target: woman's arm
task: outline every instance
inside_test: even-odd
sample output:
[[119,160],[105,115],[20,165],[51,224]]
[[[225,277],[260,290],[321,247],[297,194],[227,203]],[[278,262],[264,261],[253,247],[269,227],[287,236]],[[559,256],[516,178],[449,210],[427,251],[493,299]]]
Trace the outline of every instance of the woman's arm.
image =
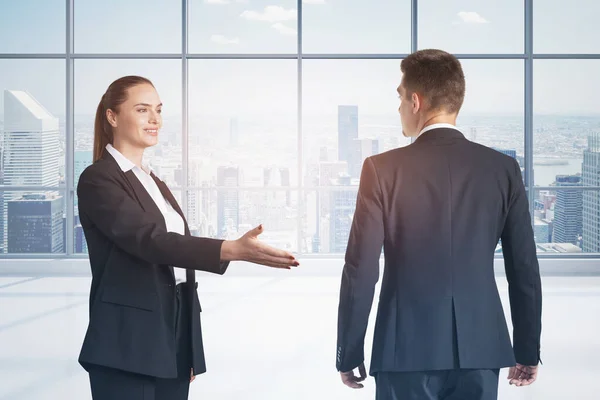
[[223,275],[230,261],[245,261],[277,268],[287,268],[299,265],[294,256],[288,252],[271,247],[261,242],[258,237],[262,232],[262,226],[250,230],[240,238],[234,241],[189,236],[167,231],[159,219],[151,213],[145,212],[137,202],[133,200],[112,176],[97,168],[87,168],[80,177],[77,189],[80,213],[86,216],[104,235],[129,254],[154,264],[162,264],[210,272]]
[[134,256],[154,264],[164,264],[221,274],[225,272],[228,263],[221,263],[221,249],[223,240],[189,236],[167,231],[158,218],[152,214],[144,211],[140,205],[126,192],[112,176],[97,168],[87,168],[80,177],[77,189],[80,210],[98,229],[103,234],[125,251]]

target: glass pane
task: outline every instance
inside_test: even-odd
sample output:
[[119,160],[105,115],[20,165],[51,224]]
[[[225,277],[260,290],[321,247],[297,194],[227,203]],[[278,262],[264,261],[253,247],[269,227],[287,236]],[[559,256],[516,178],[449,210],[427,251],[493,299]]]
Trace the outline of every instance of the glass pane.
[[525,165],[524,160],[524,75],[523,60],[461,60],[466,81],[466,92],[465,99],[457,121],[458,127],[469,140],[491,147],[517,159],[522,168],[522,173]]
[[0,208],[3,212],[0,216],[0,253],[18,254],[47,253],[64,253],[66,240],[65,236],[66,212],[64,192],[39,190],[27,191],[10,191],[5,189],[0,192]]
[[358,180],[350,180],[342,178],[331,179],[330,187],[317,190],[308,190],[304,192],[303,197],[305,218],[302,222],[302,234],[303,252],[319,254],[345,254],[353,218],[358,190]]
[[418,25],[418,45],[420,49],[429,48],[437,48],[454,53],[522,53],[524,49],[524,2],[520,0],[493,0],[489,1],[469,0],[440,1],[436,0],[419,0]]
[[15,1],[3,0],[0,4],[0,37],[4,39],[0,41],[0,53],[66,53],[66,40],[65,36],[66,20],[65,0],[23,0]]
[[74,44],[76,53],[181,53],[182,48],[181,27],[182,15],[181,0],[129,0],[125,1],[115,0],[96,1],[90,0],[74,0]]
[[324,186],[331,185],[331,179],[335,179],[341,174],[347,174],[354,179],[359,177],[363,160],[368,156],[409,144],[410,140],[403,136],[398,111],[398,99],[396,90],[401,78],[398,60],[304,60],[303,67],[303,177],[305,186],[319,185]]
[[[534,229],[538,252],[551,253],[600,253],[600,192],[592,190],[565,189],[566,186],[581,186],[580,177],[572,176],[563,176],[558,179],[556,190],[542,190],[536,191],[535,204]],[[600,152],[587,156],[594,161],[595,174],[594,179],[598,181],[600,166]]]
[[229,167],[220,174],[221,181],[217,188],[204,188],[192,189],[188,191],[188,208],[187,217],[192,235],[225,239],[237,239],[249,230],[263,223],[264,231],[260,236],[260,240],[270,245],[290,251],[298,251],[298,191],[289,189],[289,184],[284,175],[277,176],[277,172],[265,173],[265,180],[264,184],[268,189],[258,188],[251,190],[228,189],[227,186],[234,186],[237,170]]
[[411,1],[378,1],[368,2],[356,0],[303,0],[302,36],[304,53],[409,53],[411,45]]
[[297,66],[295,60],[199,60],[190,62],[189,83],[190,115],[189,134],[189,183],[191,187],[214,186],[219,184],[220,174],[223,168],[238,168],[239,174],[235,181],[237,186],[263,186],[265,173],[268,168],[283,170],[291,185],[297,185]]
[[575,0],[565,3],[559,0],[548,0],[541,2],[534,2],[533,21],[533,49],[535,53],[600,53],[600,43],[598,39],[600,32],[597,22],[597,17],[600,13],[600,4],[595,0]]
[[150,63],[145,60],[76,60],[75,65],[74,113],[75,131],[75,149],[76,155],[80,160],[75,163],[75,181],[91,160],[90,153],[93,149],[93,133],[95,112],[102,96],[113,81],[123,76],[130,75],[140,75],[151,80],[156,88],[163,104],[162,114],[163,118],[163,126],[160,133],[158,145],[147,149],[145,153],[145,157],[152,167],[157,175],[170,186],[175,186],[176,171],[181,168],[182,163],[181,100],[181,61],[175,60],[154,60]]
[[297,0],[190,0],[189,11],[189,52],[197,53],[297,53]]
[[600,92],[600,79],[597,73],[600,67],[600,60],[535,60],[534,65],[534,102],[533,106],[534,178],[535,186],[552,186],[560,175],[579,176],[582,185],[581,174],[586,174],[582,166],[586,152],[597,152],[589,142],[589,137],[594,133],[600,131],[600,109],[598,105],[596,93]]
[[0,164],[0,184],[6,185],[55,187],[64,184],[65,166],[65,65],[63,60],[36,60],[6,59],[0,61],[0,89],[3,93],[0,97],[0,153],[2,157]]

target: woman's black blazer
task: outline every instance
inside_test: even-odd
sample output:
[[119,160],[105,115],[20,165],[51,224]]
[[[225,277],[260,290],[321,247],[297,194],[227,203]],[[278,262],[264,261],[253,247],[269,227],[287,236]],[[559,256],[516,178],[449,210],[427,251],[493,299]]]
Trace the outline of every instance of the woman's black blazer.
[[87,241],[92,277],[89,305],[89,323],[78,361],[85,369],[90,363],[162,378],[173,378],[177,377],[175,334],[175,282],[173,266],[186,268],[188,284],[184,294],[193,305],[191,313],[193,365],[195,374],[206,372],[200,320],[201,306],[197,295],[194,269],[223,275],[229,263],[220,261],[220,251],[223,240],[195,237],[190,235],[188,225],[178,204],[165,183],[152,174],[162,194],[185,221],[185,235],[168,232],[163,216],[151,197],[131,170],[124,172],[110,154],[105,150],[101,159],[86,168],[80,177],[77,188],[80,221]]

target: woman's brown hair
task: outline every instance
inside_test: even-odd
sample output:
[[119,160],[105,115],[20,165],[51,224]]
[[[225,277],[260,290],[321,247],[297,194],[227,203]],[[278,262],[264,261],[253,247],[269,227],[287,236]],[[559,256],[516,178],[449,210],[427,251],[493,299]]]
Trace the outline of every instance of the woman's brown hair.
[[117,113],[119,106],[127,100],[127,92],[129,88],[142,84],[149,84],[154,86],[150,80],[146,78],[138,76],[126,76],[116,80],[110,84],[104,95],[102,97],[97,108],[94,127],[94,136],[93,163],[101,158],[106,145],[113,142],[113,134],[112,127],[107,120],[106,111],[110,109]]

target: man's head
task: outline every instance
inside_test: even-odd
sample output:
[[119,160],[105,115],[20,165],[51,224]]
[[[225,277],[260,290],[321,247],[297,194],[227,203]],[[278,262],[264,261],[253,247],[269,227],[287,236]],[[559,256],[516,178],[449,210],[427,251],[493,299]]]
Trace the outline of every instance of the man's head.
[[401,71],[403,75],[401,83],[397,90],[401,101],[399,109],[402,123],[403,133],[406,137],[416,136],[425,125],[437,122],[447,122],[454,121],[463,103],[465,92],[465,78],[460,62],[455,56],[441,50],[430,49],[421,50],[411,54],[401,62]]

